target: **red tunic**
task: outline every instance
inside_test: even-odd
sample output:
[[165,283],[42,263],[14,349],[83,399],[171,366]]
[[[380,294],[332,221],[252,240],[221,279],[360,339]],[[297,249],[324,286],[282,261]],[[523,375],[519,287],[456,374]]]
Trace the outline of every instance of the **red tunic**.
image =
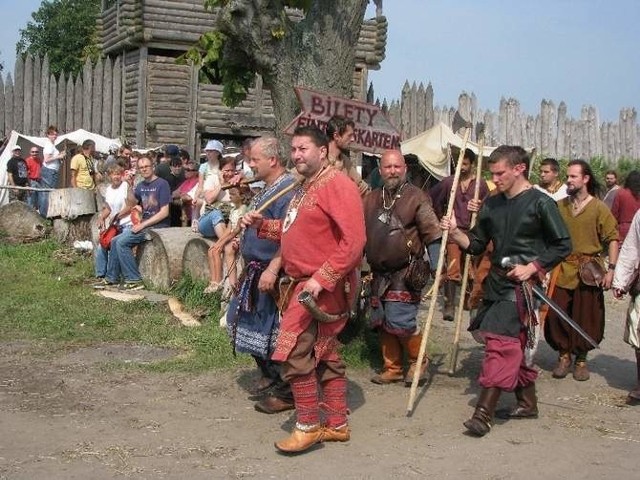
[[[273,359],[279,361],[285,361],[296,343],[298,336],[314,321],[311,316],[296,300],[306,280],[310,277],[315,279],[323,288],[317,300],[318,306],[328,314],[346,313],[349,307],[346,290],[355,292],[356,268],[360,265],[366,238],[362,203],[358,189],[350,178],[330,166],[315,180],[305,182],[290,203],[285,220],[264,220],[259,233],[260,238],[280,239],[283,265],[286,274],[295,279],[303,279],[296,287],[288,308],[284,311]],[[337,359],[336,336],[346,324],[345,320],[331,323],[319,323],[315,354],[316,362]]]
[[640,207],[640,198],[636,198],[630,190],[626,188],[620,188],[613,202],[611,211],[618,223],[618,230],[620,243],[623,242],[629,230],[633,217]]

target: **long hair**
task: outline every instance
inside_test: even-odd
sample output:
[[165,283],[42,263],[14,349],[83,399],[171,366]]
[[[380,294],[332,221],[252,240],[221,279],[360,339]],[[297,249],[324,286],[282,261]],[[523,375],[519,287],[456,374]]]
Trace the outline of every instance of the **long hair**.
[[575,165],[580,166],[582,175],[589,175],[589,180],[587,184],[587,190],[590,195],[598,197],[601,187],[598,182],[589,163],[584,160],[580,159],[576,159],[569,162],[568,167]]

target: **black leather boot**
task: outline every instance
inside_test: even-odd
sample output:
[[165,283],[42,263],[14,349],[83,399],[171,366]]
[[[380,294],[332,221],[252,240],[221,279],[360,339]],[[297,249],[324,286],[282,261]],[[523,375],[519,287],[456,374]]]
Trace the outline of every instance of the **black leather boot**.
[[483,388],[480,393],[476,406],[476,408],[471,418],[463,423],[463,424],[471,434],[481,437],[485,435],[490,431],[495,408],[501,393],[501,389],[494,387],[489,388]]
[[444,283],[444,297],[443,316],[443,320],[448,321],[453,321],[455,316],[455,299],[457,287],[456,282],[449,280]]
[[517,402],[516,406],[511,409],[500,410],[496,412],[496,417],[504,419],[511,419],[534,418],[538,418],[537,399],[535,388],[535,383],[533,382],[524,387],[517,387],[514,392],[516,396]]

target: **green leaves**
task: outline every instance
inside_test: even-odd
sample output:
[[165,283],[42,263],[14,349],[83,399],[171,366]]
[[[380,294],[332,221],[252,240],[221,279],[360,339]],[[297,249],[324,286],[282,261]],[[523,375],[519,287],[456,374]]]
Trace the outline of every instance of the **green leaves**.
[[101,0],[44,0],[38,10],[32,14],[32,21],[28,22],[25,28],[20,30],[20,39],[16,46],[17,54],[29,53],[40,56],[49,55],[51,73],[58,74],[62,72],[75,74],[80,72],[86,59],[96,60],[100,54],[96,24],[97,17],[100,12]]
[[254,71],[249,69],[246,65],[235,65],[226,60],[223,55],[226,38],[223,34],[217,31],[212,31],[201,35],[197,43],[175,61],[180,64],[191,63],[200,68],[204,75],[201,81],[223,85],[223,102],[230,107],[235,107],[245,99],[249,88],[253,83],[255,76]]

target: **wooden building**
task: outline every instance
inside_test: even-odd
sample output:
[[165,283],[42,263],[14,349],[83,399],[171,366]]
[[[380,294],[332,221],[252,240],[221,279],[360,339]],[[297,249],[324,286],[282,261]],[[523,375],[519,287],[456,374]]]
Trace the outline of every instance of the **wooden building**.
[[[237,138],[257,136],[273,129],[274,121],[270,91],[263,88],[261,77],[257,78],[245,101],[235,108],[225,107],[222,102],[222,85],[200,83],[197,67],[176,64],[175,59],[193,45],[201,35],[213,27],[213,13],[204,9],[203,0],[103,0],[101,14],[98,23],[103,53],[114,60],[114,70],[121,70],[121,135],[137,145],[151,146],[172,143],[184,146],[195,154],[206,137]],[[387,22],[379,8],[375,18],[364,21],[356,56],[357,61],[354,73],[354,97],[365,101],[369,70],[378,69],[385,53]]]

